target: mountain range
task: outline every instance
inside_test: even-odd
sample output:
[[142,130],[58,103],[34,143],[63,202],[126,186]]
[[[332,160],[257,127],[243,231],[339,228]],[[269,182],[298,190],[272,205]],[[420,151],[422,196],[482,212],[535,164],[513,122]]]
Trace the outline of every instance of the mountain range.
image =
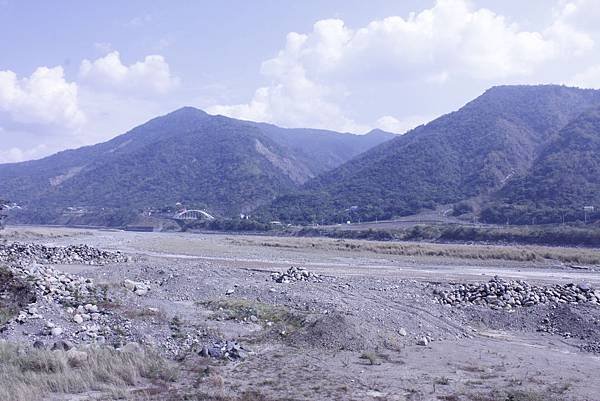
[[[532,190],[544,186],[540,173],[549,180],[554,179],[553,198],[558,198],[564,184],[556,178],[574,185],[573,177],[582,177],[587,168],[576,149],[583,140],[572,137],[576,131],[589,142],[598,138],[600,134],[593,123],[596,113],[580,117],[583,112],[600,105],[600,91],[580,89],[554,85],[535,86],[501,86],[492,88],[457,111],[447,114],[360,155],[337,168],[327,172],[308,182],[298,191],[280,197],[262,211],[266,215],[293,222],[335,222],[360,219],[364,220],[387,219],[400,215],[410,215],[423,209],[469,200],[484,207],[498,207],[504,198],[509,204],[526,200],[552,204],[550,194]],[[591,150],[586,153],[591,163],[595,163],[599,156]],[[584,200],[576,199],[568,197],[568,205],[576,207]],[[517,193],[518,182],[529,191]],[[505,221],[504,217],[497,217],[494,222]]]
[[188,107],[154,119],[105,143],[64,152],[39,160],[0,166],[0,195],[24,206],[24,210],[39,211],[30,220],[52,222],[52,217],[40,218],[40,211],[58,213],[68,207],[87,207],[126,210],[157,208],[181,202],[188,206],[204,208],[216,215],[228,217],[248,212],[261,219],[301,223],[387,219],[441,206],[445,208],[461,203],[466,211],[474,210],[483,221],[494,223],[554,222],[579,219],[583,206],[600,205],[600,91],[553,85],[493,87],[461,108],[401,135],[375,130],[365,135],[355,135],[315,129],[287,128],[211,115],[200,110]]
[[344,134],[330,131],[305,129],[287,129],[267,124],[242,121],[220,116],[212,116],[198,109],[187,107],[152,120],[105,143],[62,152],[43,159],[21,163],[0,165],[0,194],[30,210],[59,211],[67,207],[88,207],[122,209],[137,209],[170,205],[180,202],[186,205],[205,208],[218,215],[231,216],[241,212],[248,212],[271,201],[279,194],[291,191],[317,175],[341,164],[369,148],[392,138],[393,134],[380,131],[375,131],[365,135]]

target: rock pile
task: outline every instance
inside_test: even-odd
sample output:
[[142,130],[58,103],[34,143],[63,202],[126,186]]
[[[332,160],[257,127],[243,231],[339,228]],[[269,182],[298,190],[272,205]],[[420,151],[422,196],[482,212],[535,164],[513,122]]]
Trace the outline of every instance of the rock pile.
[[137,295],[141,296],[146,294],[150,289],[150,283],[138,282],[128,279],[127,279],[123,281],[123,286]]
[[[0,259],[6,260],[6,267],[11,273],[27,282],[35,296],[31,303],[16,315],[14,322],[19,325],[29,323],[27,330],[35,330],[30,334],[59,338],[69,337],[89,342],[102,343],[112,336],[111,327],[121,323],[120,317],[108,311],[101,310],[99,304],[110,301],[102,286],[96,286],[91,279],[61,272],[48,265],[39,264],[38,262],[53,263],[85,263],[94,264],[109,261],[123,262],[125,258],[121,253],[112,253],[85,246],[78,246],[63,248],[47,247],[35,244],[14,244],[10,245],[0,245]],[[60,326],[51,320],[60,321],[65,317],[65,311],[67,320]]]
[[118,251],[112,252],[102,250],[85,245],[73,245],[66,247],[54,247],[30,243],[12,243],[8,244],[0,244],[0,261],[9,262],[19,262],[23,264],[39,263],[46,264],[88,264],[90,265],[108,263],[121,263],[127,261],[127,257]]
[[312,273],[301,267],[297,267],[291,266],[287,271],[282,273],[277,272],[271,273],[271,279],[278,283],[287,283],[299,281],[321,281],[320,276],[316,274]]
[[440,304],[455,306],[462,305],[485,305],[495,309],[508,309],[552,303],[557,304],[600,303],[600,290],[593,290],[589,285],[584,283],[577,285],[571,283],[564,285],[557,284],[549,287],[534,286],[522,280],[512,281],[506,281],[496,276],[487,283],[461,285],[449,291],[434,291]]
[[221,342],[216,342],[209,346],[203,346],[199,354],[204,357],[208,357],[218,359],[241,360],[245,359],[248,355],[249,351],[243,348],[240,344],[235,341],[219,341]]
[[[91,279],[89,279],[60,272],[48,266],[37,264],[32,264],[23,266],[19,264],[11,266],[14,273],[27,279],[27,281],[33,285],[37,294],[49,300],[62,304],[75,304],[88,297],[93,296],[96,290]],[[35,315],[38,313],[34,312],[30,315]]]

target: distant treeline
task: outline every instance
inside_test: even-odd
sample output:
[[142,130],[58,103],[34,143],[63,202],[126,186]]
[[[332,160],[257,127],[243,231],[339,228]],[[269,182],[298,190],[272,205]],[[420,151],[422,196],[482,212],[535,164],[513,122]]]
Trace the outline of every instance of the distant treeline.
[[247,219],[216,219],[214,220],[198,220],[186,224],[185,229],[190,230],[208,230],[219,231],[242,232],[265,232],[271,230],[272,226],[269,224]]
[[534,228],[526,227],[477,227],[454,225],[418,225],[410,228],[395,230],[380,230],[376,229],[360,230],[312,228],[304,228],[292,234],[299,236],[321,236],[333,238],[374,240],[381,241],[423,241],[446,242],[469,242],[503,244],[528,244],[562,246],[579,246],[600,247],[600,227],[592,226],[583,227],[571,226],[549,227],[538,227]]

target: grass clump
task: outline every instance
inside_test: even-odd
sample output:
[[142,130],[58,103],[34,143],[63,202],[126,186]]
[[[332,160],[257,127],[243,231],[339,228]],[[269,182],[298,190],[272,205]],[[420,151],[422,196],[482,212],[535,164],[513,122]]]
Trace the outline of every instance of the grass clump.
[[243,299],[229,299],[225,300],[220,300],[203,302],[202,305],[216,312],[216,318],[221,318],[229,320],[251,320],[252,316],[256,317],[257,321],[264,325],[270,322],[274,324],[282,324],[291,329],[297,329],[303,327],[304,323],[304,318],[299,314],[284,307]]
[[380,365],[381,363],[379,356],[374,352],[365,352],[361,354],[360,359],[362,359],[366,361],[369,365]]
[[47,398],[49,394],[76,394],[91,391],[98,391],[113,394],[125,392],[129,387],[141,384],[144,380],[173,381],[177,375],[177,370],[155,352],[147,349],[141,349],[137,352],[122,352],[109,348],[90,348],[83,351],[53,351],[24,348],[12,343],[0,342],[0,400],[31,401]]
[[572,398],[566,397],[564,393],[556,392],[549,388],[548,389],[536,390],[495,390],[489,393],[483,394],[476,394],[468,395],[467,400],[472,401],[566,401],[575,400]]

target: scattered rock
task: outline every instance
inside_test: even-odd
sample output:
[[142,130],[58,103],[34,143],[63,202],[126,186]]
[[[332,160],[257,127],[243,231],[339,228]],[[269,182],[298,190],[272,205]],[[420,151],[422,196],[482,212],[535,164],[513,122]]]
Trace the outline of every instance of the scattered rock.
[[128,279],[127,279],[123,281],[123,283],[124,287],[133,292],[137,295],[142,296],[146,294],[150,289],[150,285],[143,282],[138,282]]
[[58,336],[62,335],[64,330],[62,328],[58,327],[55,327],[50,330],[50,335],[55,337]]
[[556,304],[598,303],[600,302],[600,295],[588,284],[584,283],[577,285],[571,283],[564,285],[557,284],[550,287],[542,287],[530,284],[522,280],[506,281],[496,276],[487,283],[459,285],[449,291],[435,291],[438,301],[442,304],[454,306],[463,305],[485,305],[495,309],[511,309],[521,307],[530,307],[535,305],[552,303]]
[[233,341],[222,341],[216,342],[210,345],[204,345],[201,349],[199,353],[200,356],[213,358],[216,359],[221,359],[238,360],[245,359],[249,353],[249,351],[245,349],[237,342],[232,340]]
[[289,283],[299,281],[321,281],[320,276],[309,271],[301,267],[296,267],[292,266],[285,272],[281,273],[275,272],[271,274],[271,279],[278,283]]
[[28,264],[36,263],[57,264],[74,264],[72,263],[85,264],[122,263],[129,259],[120,252],[110,252],[84,245],[73,245],[65,247],[55,247],[32,243],[12,243],[10,244],[0,244],[0,261],[9,262],[16,262]]

